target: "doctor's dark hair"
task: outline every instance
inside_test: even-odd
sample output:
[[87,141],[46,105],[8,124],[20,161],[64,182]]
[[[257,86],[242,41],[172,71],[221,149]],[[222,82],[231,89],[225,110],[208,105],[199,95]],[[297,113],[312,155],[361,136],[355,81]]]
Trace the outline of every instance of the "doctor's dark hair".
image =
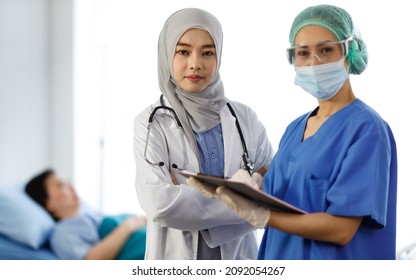
[[46,202],[48,197],[46,187],[46,179],[51,175],[55,173],[53,169],[48,169],[32,178],[26,185],[25,188],[25,192],[35,201],[44,208],[46,209]]

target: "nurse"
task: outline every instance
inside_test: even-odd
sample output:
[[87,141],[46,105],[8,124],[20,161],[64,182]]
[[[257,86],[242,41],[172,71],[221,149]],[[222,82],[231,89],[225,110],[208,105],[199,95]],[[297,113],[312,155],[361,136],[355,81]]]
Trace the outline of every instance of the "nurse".
[[[254,166],[253,173],[270,164],[274,153],[268,140],[265,129],[258,119],[254,111],[241,103],[229,101],[224,94],[224,88],[219,73],[223,36],[221,26],[216,18],[204,10],[188,8],[176,12],[167,19],[160,34],[158,49],[158,63],[159,85],[162,95],[160,99],[137,116],[134,123],[134,153],[136,164],[136,189],[140,204],[148,218],[147,229],[146,259],[256,259],[258,248],[254,227],[236,215],[221,202],[206,197],[185,183],[186,178],[180,175],[180,170],[205,173],[213,175],[231,177],[241,168],[243,147],[240,135],[244,137],[247,153]],[[236,125],[238,118],[241,135]]]
[[355,96],[348,74],[361,74],[367,66],[367,54],[366,47],[350,16],[345,10],[334,6],[320,5],[306,8],[294,19],[289,37],[291,46],[288,50],[288,57],[296,72],[295,83],[317,99],[318,106],[289,124],[280,142],[278,150],[264,179],[263,186],[265,192],[290,203],[308,212],[304,215],[270,211],[258,206],[236,194],[223,188],[218,188],[215,197],[223,201],[240,216],[259,228],[266,226],[258,257],[260,259],[395,259],[396,225],[397,166],[396,144],[389,126],[376,111]]

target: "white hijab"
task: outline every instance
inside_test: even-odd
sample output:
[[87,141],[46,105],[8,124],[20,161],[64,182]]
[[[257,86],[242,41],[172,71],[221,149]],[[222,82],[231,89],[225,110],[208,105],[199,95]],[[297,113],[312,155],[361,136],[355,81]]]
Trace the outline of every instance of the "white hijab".
[[[180,10],[173,14],[167,19],[159,36],[158,53],[158,70],[159,86],[164,96],[168,99],[177,115],[183,127],[185,133],[195,153],[198,157],[198,151],[193,132],[204,132],[214,127],[220,123],[219,112],[226,103],[223,85],[219,73],[221,58],[223,36],[221,26],[218,20],[212,15],[204,10],[193,8],[189,8]],[[216,47],[217,61],[216,69],[212,80],[204,90],[198,93],[189,93],[181,89],[173,79],[173,60],[177,44],[184,33],[191,28],[197,28],[205,30],[210,34]]]

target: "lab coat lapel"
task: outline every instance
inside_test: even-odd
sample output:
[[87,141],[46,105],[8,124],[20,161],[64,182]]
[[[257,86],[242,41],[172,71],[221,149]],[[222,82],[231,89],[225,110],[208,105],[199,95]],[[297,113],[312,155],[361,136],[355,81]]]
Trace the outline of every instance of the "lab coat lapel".
[[[184,133],[186,132],[182,131],[182,136],[184,137],[186,149],[188,149],[186,151],[188,159],[188,163],[187,170],[189,170],[195,172],[199,172],[200,170],[199,164],[197,156],[192,149],[190,144]],[[172,108],[171,103],[164,97],[163,97],[165,105],[168,107]],[[168,142],[170,141],[168,140],[167,140]]]
[[229,177],[233,175],[239,167],[235,165],[236,161],[241,157],[242,150],[238,133],[235,122],[235,118],[231,114],[231,113],[226,105],[223,109],[220,115],[222,128],[224,147],[224,176]]

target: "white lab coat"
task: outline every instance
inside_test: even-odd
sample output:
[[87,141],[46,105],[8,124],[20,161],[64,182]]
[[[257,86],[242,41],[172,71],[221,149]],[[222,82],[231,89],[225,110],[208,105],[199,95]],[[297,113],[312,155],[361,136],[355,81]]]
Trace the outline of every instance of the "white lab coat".
[[[145,110],[136,117],[134,124],[134,153],[136,164],[136,189],[140,204],[148,217],[146,248],[146,259],[180,259],[185,260],[197,258],[198,238],[198,232],[201,232],[208,246],[213,247],[220,246],[222,259],[256,259],[258,247],[254,229],[250,224],[239,218],[220,201],[208,198],[202,194],[186,184],[186,178],[179,174],[177,169],[170,168],[173,163],[180,167],[184,166],[184,148],[182,142],[185,138],[185,148],[188,159],[187,170],[194,172],[199,172],[199,165],[197,159],[188,142],[185,135],[178,127],[171,113],[166,110],[158,110],[154,119],[148,143],[147,159],[153,162],[164,162],[163,166],[149,164],[144,157],[144,153],[148,122],[150,114],[156,106],[161,104],[157,102]],[[242,104],[235,102],[230,102],[238,117],[250,157],[255,162],[255,171],[264,166],[269,166],[274,154],[272,147],[268,140],[265,129],[258,119],[254,111]],[[239,134],[235,124],[235,119],[225,105],[220,113],[223,134],[225,175],[230,178],[240,167],[243,150]],[[171,178],[171,171],[179,185],[174,185]],[[166,105],[170,107],[169,102],[165,99]]]

